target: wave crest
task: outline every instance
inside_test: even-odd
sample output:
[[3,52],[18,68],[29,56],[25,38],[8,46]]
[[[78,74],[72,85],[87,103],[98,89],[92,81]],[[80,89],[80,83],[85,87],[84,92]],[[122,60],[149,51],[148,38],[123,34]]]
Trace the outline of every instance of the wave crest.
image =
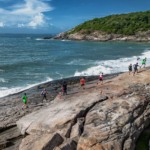
[[139,63],[140,66],[141,64],[141,60],[146,57],[147,59],[147,64],[150,64],[150,51],[146,51],[140,56],[135,56],[127,58],[122,58],[115,60],[99,61],[95,62],[92,67],[89,68],[85,70],[81,71],[76,71],[74,74],[74,76],[84,76],[95,75],[99,75],[102,71],[105,74],[107,74],[119,72],[124,72],[128,70],[128,65],[131,64],[135,64],[137,62],[137,58],[140,58],[138,63]]
[[45,81],[39,83],[33,84],[29,84],[25,86],[21,87],[14,87],[10,88],[4,87],[0,87],[0,98],[8,95],[17,93],[28,89],[38,85],[41,84],[54,80],[52,78],[48,77],[47,78]]

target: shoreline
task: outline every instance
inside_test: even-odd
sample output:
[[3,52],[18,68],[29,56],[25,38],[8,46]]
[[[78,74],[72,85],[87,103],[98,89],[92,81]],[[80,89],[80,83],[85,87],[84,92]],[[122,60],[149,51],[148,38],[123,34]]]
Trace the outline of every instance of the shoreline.
[[[21,93],[25,92],[31,89],[31,90],[35,88],[39,88],[39,89],[43,87],[41,86],[52,84],[57,84],[61,85],[61,84],[64,80],[69,82],[70,85],[73,80],[73,83],[78,83],[80,78],[83,77],[83,76],[72,76],[70,77],[63,78],[61,79],[57,79],[49,81],[42,82],[38,84],[32,86],[28,88],[28,87],[25,88],[17,92],[11,94],[5,95],[7,96],[0,97],[0,102],[3,98],[7,97],[20,94]],[[88,81],[90,81],[98,78],[99,75],[87,75],[89,76],[84,76],[87,80]],[[115,73],[106,74],[103,76],[107,77],[122,73],[125,73],[123,72],[117,72]]]
[[142,39],[138,40],[139,39],[135,40],[122,38],[118,39],[105,40],[91,39],[83,39],[69,38],[58,38],[54,37],[50,39],[57,40],[59,40],[63,41],[61,40],[70,41],[76,41],[83,42],[81,41],[90,42],[128,42],[143,43],[150,43],[150,39],[146,40],[145,39],[141,40]]
[[145,32],[133,35],[127,35],[117,34],[109,33],[111,34],[103,33],[99,32],[101,31],[93,31],[93,32],[89,34],[85,34],[81,32],[82,33],[78,32],[74,33],[70,33],[70,31],[66,31],[68,32],[64,32],[57,34],[59,35],[54,36],[53,39],[64,40],[71,40],[82,41],[86,41],[103,42],[107,42],[112,41],[116,42],[116,41],[133,42],[150,42],[150,40],[149,33]]
[[[15,111],[14,114],[17,114],[16,110],[21,110],[22,100],[22,96],[25,92],[27,94],[29,101],[29,105],[33,106],[33,107],[37,105],[37,109],[39,109],[44,106],[44,107],[51,103],[61,90],[61,86],[63,81],[66,81],[68,85],[68,90],[70,93],[74,86],[80,86],[79,81],[80,83],[80,78],[83,76],[75,76],[77,77],[72,77],[55,80],[43,83],[30,88],[16,93],[5,96],[0,98],[0,106],[1,110],[0,111],[1,116],[0,120],[4,120],[3,118],[5,114],[7,117],[7,109],[8,107]],[[93,82],[98,81],[98,75],[96,76],[84,76],[86,80],[86,84],[90,84],[90,82]],[[41,92],[45,87],[48,92],[48,96],[47,94],[48,101],[46,102],[42,102]],[[4,124],[0,123],[0,130],[4,127],[8,127],[12,125],[15,125],[15,121],[10,120],[7,120]],[[103,76],[105,80],[113,78],[119,75],[120,74],[122,74],[122,72],[118,72],[120,73],[107,74]],[[18,114],[17,118],[18,117],[20,117],[24,114]],[[32,112],[32,110],[31,109],[29,112],[25,112],[28,113]],[[9,118],[13,113],[11,115],[9,111]],[[6,118],[8,119],[8,117]]]

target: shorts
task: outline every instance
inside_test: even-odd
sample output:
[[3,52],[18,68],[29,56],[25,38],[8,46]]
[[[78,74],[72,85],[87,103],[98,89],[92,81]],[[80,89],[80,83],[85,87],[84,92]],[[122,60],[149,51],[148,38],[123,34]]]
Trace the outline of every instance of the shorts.
[[25,100],[22,101],[24,102],[22,103],[27,104],[27,101]]
[[64,92],[64,88],[62,88],[61,91]]
[[43,98],[46,98],[46,94],[43,94]]
[[103,78],[99,78],[100,81],[103,81]]
[[132,71],[132,69],[129,69],[129,71]]
[[86,84],[81,84],[81,86],[84,86]]
[[135,72],[139,70],[135,68],[134,69]]

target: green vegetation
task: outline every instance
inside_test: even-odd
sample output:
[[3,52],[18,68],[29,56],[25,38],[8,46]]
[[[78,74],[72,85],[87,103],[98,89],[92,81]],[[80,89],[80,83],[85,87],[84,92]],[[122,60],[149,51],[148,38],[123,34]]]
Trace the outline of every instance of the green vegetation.
[[140,136],[137,142],[136,146],[136,150],[148,150],[149,149],[148,144],[149,146],[150,134],[150,127],[144,131]]
[[139,12],[126,14],[114,15],[109,16],[102,18],[96,18],[92,20],[85,22],[84,23],[79,25],[73,29],[70,33],[74,33],[83,31],[85,33],[90,33],[96,30],[101,31],[108,33],[120,34],[127,35],[133,35],[139,31],[146,31],[150,30],[150,11],[145,11],[147,12]]

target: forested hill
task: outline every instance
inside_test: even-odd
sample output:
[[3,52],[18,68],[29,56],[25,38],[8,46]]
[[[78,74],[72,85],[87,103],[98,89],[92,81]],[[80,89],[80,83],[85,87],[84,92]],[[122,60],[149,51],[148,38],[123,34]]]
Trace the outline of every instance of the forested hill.
[[150,11],[147,11],[143,12],[139,12],[124,14],[115,15],[111,15],[106,17],[100,18],[96,18],[92,20],[88,21],[85,22],[66,32],[62,33],[61,33],[54,38],[57,39],[61,39],[80,40],[84,40],[103,41],[117,40],[130,41],[150,41]]
[[78,32],[82,30],[87,30],[85,31],[89,32],[97,30],[103,31],[107,33],[121,34],[128,35],[133,35],[139,31],[145,31],[150,30],[150,11],[145,11],[147,12],[140,12],[125,14],[117,15],[113,15],[102,18],[96,18],[92,20],[84,22],[84,23],[79,25],[72,30],[72,33]]

